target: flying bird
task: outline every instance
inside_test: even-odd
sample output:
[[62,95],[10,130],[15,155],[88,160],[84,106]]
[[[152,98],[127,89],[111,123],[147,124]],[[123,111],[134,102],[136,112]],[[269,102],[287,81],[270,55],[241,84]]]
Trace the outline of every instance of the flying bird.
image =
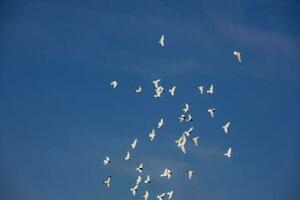
[[229,129],[230,123],[231,122],[227,122],[226,124],[222,126],[223,129],[226,134],[227,134]]
[[146,179],[144,181],[145,184],[151,183],[150,175],[147,175]]
[[132,191],[133,196],[135,196],[138,188],[140,186],[136,185],[132,188],[130,188],[131,193]]
[[140,173],[142,173],[143,169],[143,164],[142,163],[135,169]]
[[164,42],[165,38],[164,35],[161,35],[159,42],[162,47],[164,47]]
[[106,165],[110,163],[110,159],[107,155],[104,161],[103,159],[103,164]]
[[174,192],[173,191],[173,190],[169,192],[167,192],[168,198],[168,200],[170,200],[172,197]]
[[241,57],[241,53],[237,51],[234,51],[233,54],[235,55],[239,62],[242,62]]
[[151,82],[154,84],[155,88],[158,88],[159,84],[159,83],[161,80],[162,79],[158,79]]
[[163,200],[165,196],[165,193],[163,193],[158,195],[157,194],[157,199],[159,200]]
[[191,127],[186,131],[184,133],[188,138],[192,132],[194,128],[195,127]]
[[124,160],[130,160],[131,156],[130,157],[130,152],[127,152],[126,157],[125,155]]
[[111,176],[109,176],[105,181],[104,179],[103,184],[108,188],[110,188]]
[[213,94],[214,92],[214,86],[212,85],[210,85],[210,87],[207,91],[208,94]]
[[179,118],[180,122],[183,122],[186,118],[186,116],[182,114]]
[[140,86],[134,91],[137,93],[141,93],[142,91],[142,87]]
[[198,89],[202,95],[204,92],[204,86],[199,86]]
[[164,124],[164,119],[162,117],[158,123],[158,128],[157,126],[158,129],[162,127]]
[[136,148],[137,142],[137,138],[135,138],[133,142],[133,143],[130,144],[131,148],[134,149]]
[[160,176],[163,177],[168,177],[166,178],[170,179],[172,175],[172,171],[170,169],[166,168],[165,168],[163,172]]
[[215,108],[210,108],[209,107],[208,112],[212,118],[214,118],[214,114],[216,110]]
[[198,142],[199,136],[195,136],[197,137],[193,137],[192,139],[196,147],[197,145],[198,147]]
[[156,136],[156,134],[155,129],[152,129],[152,130],[149,134],[150,141],[153,141]]
[[231,148],[231,146],[224,155],[228,158],[231,158],[232,151]]
[[136,180],[136,185],[139,185],[142,179],[141,176],[138,176]]
[[193,121],[192,118],[191,114],[188,114],[186,118],[186,121],[189,122]]
[[175,95],[176,86],[173,86],[169,91],[172,97],[173,96]]
[[118,82],[114,80],[112,81],[111,81],[110,85],[114,88],[116,88],[118,84]]
[[149,192],[146,190],[143,195],[142,198],[143,196],[144,200],[148,200],[149,196]]
[[187,171],[188,179],[190,180],[191,179],[193,174],[194,174],[194,171],[190,170]]
[[189,106],[186,102],[184,109],[183,107],[183,112],[185,113],[189,111]]

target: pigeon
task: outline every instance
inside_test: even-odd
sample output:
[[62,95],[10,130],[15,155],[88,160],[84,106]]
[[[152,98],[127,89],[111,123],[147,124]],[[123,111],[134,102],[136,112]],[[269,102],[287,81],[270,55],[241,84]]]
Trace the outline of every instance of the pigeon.
[[142,179],[141,176],[138,176],[136,180],[136,185],[139,185]]
[[104,165],[106,165],[110,163],[110,159],[107,155],[105,159],[103,162]]
[[157,126],[158,129],[162,127],[164,124],[164,119],[162,117],[158,123],[158,128]]
[[167,168],[165,168],[163,172],[160,176],[163,177],[167,177],[169,180],[171,178],[172,174],[171,170]]
[[131,193],[132,191],[133,196],[135,196],[138,188],[138,185],[136,185],[132,188],[130,188]]
[[150,176],[151,175],[147,175],[147,177],[144,181],[145,184],[151,183]]
[[227,122],[226,124],[222,126],[223,129],[226,134],[228,133],[229,125],[230,127],[230,122]]
[[144,200],[148,200],[149,196],[149,192],[146,190],[143,195],[142,198],[143,196]]
[[155,129],[152,129],[152,130],[149,134],[150,141],[153,141],[156,136],[156,134]]
[[191,128],[184,132],[184,133],[188,138],[192,132],[194,128],[195,127],[189,127]]
[[118,84],[118,82],[114,80],[109,84],[114,88],[116,88]]
[[135,169],[140,173],[142,173],[143,169],[143,164],[142,163]]
[[208,94],[213,94],[214,92],[214,86],[212,85],[210,85],[210,87],[207,91]]
[[195,137],[193,137],[192,140],[194,142],[195,146],[198,146],[198,141],[199,137],[197,136]]
[[186,121],[189,122],[193,121],[192,118],[191,114],[188,114],[186,118]]
[[134,91],[137,93],[141,93],[142,91],[142,87],[140,86]]
[[215,108],[209,108],[208,111],[209,114],[210,112],[211,117],[214,118],[214,114],[216,110]]
[[127,152],[126,157],[125,155],[124,160],[130,160],[130,156],[131,158],[130,153],[131,152]]
[[232,151],[231,148],[231,146],[224,155],[228,158],[231,158]]
[[161,80],[162,79],[158,79],[151,82],[154,84],[155,88],[158,88],[159,84],[159,83]]
[[174,192],[173,191],[173,190],[169,192],[167,192],[168,198],[168,200],[170,200],[172,197]]
[[109,176],[105,181],[104,179],[103,184],[108,188],[110,188],[111,176]]
[[164,35],[161,35],[161,37],[159,41],[160,44],[163,48],[164,46]]
[[234,51],[233,53],[237,58],[239,62],[242,62],[241,57],[241,53],[237,51]]
[[175,95],[176,86],[173,86],[169,91],[172,97],[173,96]]
[[186,137],[185,134],[182,134],[182,135],[179,139],[175,140],[175,142],[177,145],[181,150],[184,154],[186,153],[185,146],[187,139],[186,141]]
[[155,90],[155,93],[154,97],[158,98],[162,96],[160,95],[164,92],[164,88],[162,86],[158,86]]
[[183,107],[183,112],[185,113],[189,111],[189,106],[186,102],[184,109]]
[[133,143],[130,144],[131,148],[134,149],[136,148],[137,142],[137,138],[135,138],[133,142]]
[[179,118],[180,122],[183,122],[186,118],[186,116],[182,114]]
[[188,170],[187,173],[189,180],[191,179],[193,174],[194,174],[194,171],[190,170]]
[[163,200],[165,195],[165,193],[163,193],[158,195],[157,194],[157,199],[159,200]]
[[201,94],[205,93],[204,92],[204,86],[199,86],[198,88]]

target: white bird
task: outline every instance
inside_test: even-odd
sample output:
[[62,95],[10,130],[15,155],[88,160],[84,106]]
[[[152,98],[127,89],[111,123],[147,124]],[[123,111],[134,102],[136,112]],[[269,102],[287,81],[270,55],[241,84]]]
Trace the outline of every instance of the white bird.
[[124,160],[130,160],[131,156],[130,157],[130,152],[127,152],[126,157],[125,155]]
[[163,193],[158,195],[157,194],[157,199],[159,200],[163,200],[165,196],[165,193]]
[[175,142],[177,145],[181,150],[184,154],[186,153],[185,146],[187,140],[185,134],[182,134],[182,135],[179,139],[175,140]]
[[176,86],[173,86],[169,91],[172,97],[173,96],[175,95]]
[[170,200],[172,197],[174,192],[173,191],[173,190],[169,192],[167,192],[168,198],[168,200]]
[[137,138],[135,138],[133,142],[133,143],[130,144],[131,148],[134,149],[136,148],[137,142]]
[[164,119],[162,117],[158,123],[158,128],[157,126],[158,129],[162,127],[164,124]]
[[204,92],[204,86],[199,86],[198,88],[201,94],[205,93]]
[[216,110],[215,108],[209,108],[208,111],[209,114],[210,112],[211,117],[214,118],[214,114]]
[[110,159],[107,155],[106,157],[103,161],[103,164],[106,165],[110,163]]
[[149,192],[146,190],[143,195],[142,198],[143,196],[144,200],[148,200],[149,196]]
[[186,131],[184,133],[188,138],[192,132],[194,128],[195,127],[191,127]]
[[152,130],[149,134],[150,141],[153,141],[156,136],[156,134],[155,129],[152,129]]
[[212,85],[210,85],[210,87],[207,91],[208,94],[213,94],[214,92],[214,86]]
[[222,126],[223,129],[226,134],[227,134],[229,129],[230,123],[231,122],[227,122],[226,124]]
[[111,81],[110,85],[114,88],[116,88],[118,84],[118,82],[114,80],[112,81]]
[[186,102],[184,109],[183,107],[183,112],[185,113],[189,111],[189,106]]
[[189,180],[191,179],[193,174],[194,174],[194,171],[190,170],[188,170],[187,173]]
[[224,155],[228,158],[230,158],[232,153],[231,146]]
[[162,86],[158,86],[155,90],[155,93],[154,97],[158,98],[162,96],[160,95],[164,92],[164,88]]
[[158,88],[159,84],[159,83],[161,80],[162,79],[158,79],[151,82],[154,84],[155,88]]
[[111,177],[110,175],[106,180],[103,181],[103,183],[108,189],[110,187]]
[[141,176],[138,176],[136,180],[136,185],[139,185],[142,179]]
[[164,47],[164,38],[165,40],[164,35],[161,35],[159,42],[162,47]]
[[233,53],[237,58],[239,62],[242,62],[241,57],[241,53],[237,51],[234,51]]
[[133,196],[135,196],[138,188],[140,186],[136,185],[132,188],[130,188],[131,193],[132,191]]
[[142,173],[143,169],[143,164],[142,163],[135,169],[140,173]]
[[193,137],[192,139],[196,147],[197,145],[198,147],[198,142],[199,136],[195,136],[197,137]]
[[151,183],[150,175],[147,175],[146,179],[144,181],[145,184]]
[[142,87],[140,86],[134,91],[137,93],[141,93],[142,91]]
[[183,122],[186,118],[186,116],[182,114],[179,118],[180,122]]
[[166,168],[165,168],[163,172],[160,176],[163,177],[168,177],[166,178],[170,179],[172,175],[172,171],[170,169]]
[[193,121],[192,118],[191,114],[188,114],[186,118],[186,121],[189,122]]

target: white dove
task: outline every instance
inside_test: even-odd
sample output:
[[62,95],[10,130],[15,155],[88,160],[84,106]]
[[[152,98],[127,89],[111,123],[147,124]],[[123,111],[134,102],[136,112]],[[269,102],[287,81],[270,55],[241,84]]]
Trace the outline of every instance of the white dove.
[[143,164],[142,163],[135,169],[140,173],[142,173],[143,169]]
[[182,114],[179,118],[180,122],[183,122],[186,118],[186,116]]
[[191,179],[193,174],[194,174],[194,171],[190,170],[188,170],[187,173],[189,180]]
[[231,158],[232,151],[231,148],[231,146],[224,155],[228,158]]
[[114,88],[116,88],[118,84],[118,82],[114,80],[112,81],[111,81],[110,85]]
[[130,157],[130,152],[127,152],[126,157],[125,155],[124,160],[130,160],[131,156]]
[[144,181],[145,184],[151,183],[150,175],[147,175],[146,179]]
[[159,83],[161,80],[162,79],[158,79],[151,82],[154,84],[155,88],[158,88],[159,84]]
[[106,165],[110,163],[110,159],[107,155],[104,161],[103,159],[103,164]]
[[170,179],[172,175],[172,171],[170,169],[166,168],[165,168],[163,172],[160,176],[163,177],[168,177],[166,178]]
[[191,127],[186,131],[184,133],[188,138],[192,132],[194,128],[195,127]]
[[197,137],[193,137],[192,139],[196,147],[197,145],[198,147],[198,142],[199,136],[195,136]]
[[139,185],[142,179],[141,176],[138,176],[136,180],[136,185]]
[[199,86],[198,89],[202,95],[204,92],[204,86]]
[[162,127],[164,124],[164,119],[162,117],[158,123],[158,128],[157,126],[158,129]]
[[110,187],[111,177],[110,175],[106,180],[103,181],[103,183],[108,189]]
[[173,96],[175,95],[176,86],[173,86],[169,91],[172,97]]
[[152,130],[149,134],[150,141],[153,141],[156,136],[156,134],[155,129],[152,129]]
[[142,87],[140,86],[134,91],[137,93],[141,93],[142,91]]
[[210,108],[209,107],[208,112],[211,116],[213,118],[214,118],[214,114],[216,110],[215,108]]
[[136,185],[132,188],[130,188],[131,193],[132,191],[133,196],[135,196],[138,188],[138,185]]
[[159,42],[162,47],[164,47],[164,35],[161,35]]
[[149,196],[149,192],[146,190],[143,195],[142,198],[143,196],[144,200],[148,200]]
[[185,113],[189,111],[189,106],[186,102],[184,109],[183,107],[183,112]]
[[172,197],[174,192],[173,191],[173,190],[169,192],[167,192],[168,198],[168,200],[170,200]]
[[241,57],[241,53],[237,51],[234,51],[233,53],[237,58],[239,62],[242,62]]
[[213,94],[214,92],[214,86],[212,85],[210,85],[210,87],[207,91],[208,94]]
[[163,193],[158,195],[157,194],[157,199],[159,200],[163,200],[165,196],[165,193]]
[[186,121],[189,122],[193,121],[192,118],[191,114],[188,114],[186,118]]
[[223,129],[226,134],[228,133],[229,125],[230,127],[230,122],[227,122],[226,124],[222,126]]
[[136,148],[137,142],[137,138],[135,138],[133,142],[133,143],[130,144],[131,148],[134,149]]

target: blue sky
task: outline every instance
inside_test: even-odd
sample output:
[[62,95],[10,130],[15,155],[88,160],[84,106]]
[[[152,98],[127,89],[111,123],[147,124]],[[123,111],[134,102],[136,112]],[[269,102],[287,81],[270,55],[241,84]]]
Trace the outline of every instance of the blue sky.
[[[146,172],[151,174],[155,180],[149,189],[154,194],[174,189],[174,199],[246,200],[259,199],[269,200],[284,199],[299,199],[299,145],[300,141],[298,119],[300,82],[299,78],[300,50],[299,2],[290,0],[284,1],[267,0],[227,1],[177,1],[159,0],[147,1],[135,0],[131,1],[67,0],[12,1],[2,0],[0,5],[0,199],[15,200],[30,200],[141,199],[140,193],[136,199],[128,192],[137,175],[135,169],[139,162],[144,162]],[[195,133],[201,137],[199,148],[189,147],[186,157],[177,150],[174,141],[189,126],[179,124],[177,118],[185,102],[190,104],[194,120]],[[162,78],[162,85],[166,88],[177,85],[175,98],[165,94],[161,99],[153,98],[152,80]],[[151,145],[147,140],[147,135],[162,116],[166,119],[166,125],[159,133],[157,140]],[[136,137],[140,140],[133,160],[127,164],[121,161],[128,148],[128,144]],[[201,84],[206,85],[215,84],[215,94],[211,96],[200,96],[195,87]],[[154,178],[166,167],[174,168],[174,179],[170,181]],[[102,186],[102,179],[109,175],[113,176],[112,188],[109,192]],[[187,181],[184,173],[187,168],[193,168],[197,172],[192,181]],[[226,136],[222,133],[221,124],[231,120],[230,134]],[[216,120],[210,120],[206,109],[211,106],[217,108]],[[113,160],[110,168],[102,168],[102,159],[109,154]],[[229,160],[222,155],[229,145],[233,147],[233,158]],[[166,48],[160,48],[157,42],[162,32],[166,37]],[[243,62],[239,64],[231,52],[241,50]],[[112,79],[119,80],[119,87],[113,91],[109,85]],[[137,96],[134,91],[138,85],[143,85],[143,93]]]

